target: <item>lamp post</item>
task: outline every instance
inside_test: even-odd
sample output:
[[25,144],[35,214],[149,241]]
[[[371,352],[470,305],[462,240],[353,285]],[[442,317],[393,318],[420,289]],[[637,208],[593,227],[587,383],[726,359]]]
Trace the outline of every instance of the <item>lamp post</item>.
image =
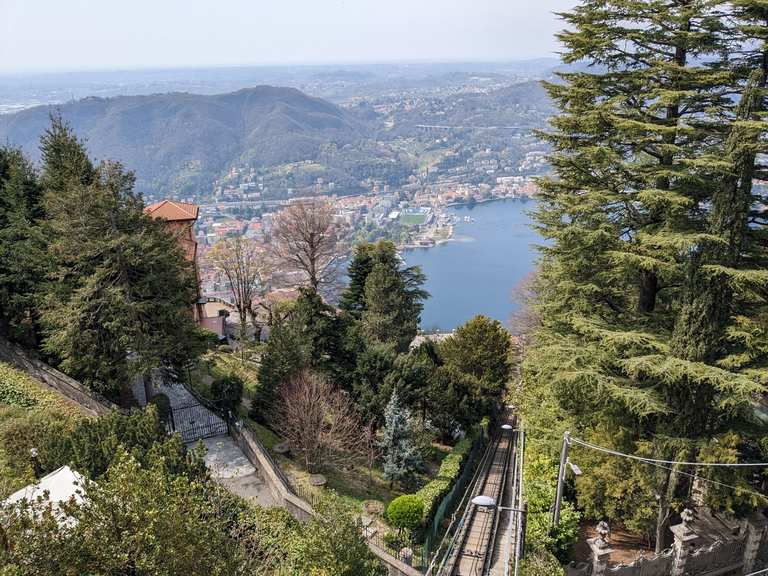
[[[479,495],[472,499],[471,501],[474,505],[485,508],[494,508],[498,510],[504,510],[516,513],[525,513],[524,509],[512,507],[498,506],[494,498],[486,495]],[[511,532],[511,524],[512,516],[510,516],[510,520],[507,532],[507,539],[505,559],[505,574],[508,574],[510,558],[509,560]],[[521,537],[518,533],[518,539]]]
[[565,432],[563,436],[563,440],[561,452],[560,464],[558,474],[556,497],[554,508],[552,526],[553,530],[559,524],[566,469],[570,468],[576,477],[582,475],[581,469],[575,464],[571,462],[568,456],[570,441],[570,432]]

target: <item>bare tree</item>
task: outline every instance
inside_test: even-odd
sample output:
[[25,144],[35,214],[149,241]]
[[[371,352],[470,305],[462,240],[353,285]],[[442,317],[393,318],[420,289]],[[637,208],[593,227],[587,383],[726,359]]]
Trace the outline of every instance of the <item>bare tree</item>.
[[325,376],[309,370],[303,370],[284,385],[280,392],[279,407],[274,415],[275,427],[288,443],[292,451],[301,458],[307,471],[314,472],[323,468],[338,468],[355,463],[365,457],[366,443],[365,428],[352,401],[341,391],[333,386]]
[[270,255],[264,245],[254,240],[240,236],[219,241],[207,256],[215,268],[226,276],[232,291],[242,330],[244,331],[250,319],[258,339],[261,329],[258,319],[256,300],[268,290],[269,282],[273,267]]
[[327,200],[310,200],[291,204],[276,214],[272,231],[273,249],[286,272],[297,272],[304,277],[302,281],[317,291],[321,286],[330,284],[335,280],[338,261],[341,254],[339,228],[334,221],[332,208]]
[[370,490],[373,483],[373,468],[375,463],[381,455],[380,445],[376,432],[375,421],[371,419],[365,429],[363,435],[363,445],[362,445],[366,460],[366,464],[368,469],[368,486]]

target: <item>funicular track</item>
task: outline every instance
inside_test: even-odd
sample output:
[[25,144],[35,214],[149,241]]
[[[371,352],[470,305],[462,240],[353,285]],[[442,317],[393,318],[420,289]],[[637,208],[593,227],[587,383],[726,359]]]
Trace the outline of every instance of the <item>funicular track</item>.
[[[437,576],[483,576],[489,572],[499,527],[500,511],[495,506],[485,507],[472,504],[471,499],[479,495],[488,496],[500,505],[504,504],[506,483],[509,476],[510,463],[514,461],[514,456],[516,441],[516,432],[500,430],[495,436],[484,457],[476,480],[471,488],[463,514],[444,560],[436,572]],[[514,419],[510,416],[505,422],[514,425]]]

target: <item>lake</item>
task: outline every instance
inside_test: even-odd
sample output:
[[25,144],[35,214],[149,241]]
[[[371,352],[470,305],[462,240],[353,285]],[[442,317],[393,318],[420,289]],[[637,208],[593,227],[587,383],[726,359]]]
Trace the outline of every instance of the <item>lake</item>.
[[[519,306],[511,299],[514,288],[533,271],[538,254],[534,246],[541,242],[541,237],[530,228],[531,218],[527,213],[535,207],[534,201],[504,200],[479,204],[471,208],[457,207],[448,210],[461,220],[455,225],[453,240],[431,248],[410,249],[402,253],[408,265],[420,265],[427,278],[425,287],[432,295],[423,308],[421,329],[450,331],[480,313],[500,321],[506,326],[511,315]],[[469,216],[473,222],[463,222],[464,216]]]

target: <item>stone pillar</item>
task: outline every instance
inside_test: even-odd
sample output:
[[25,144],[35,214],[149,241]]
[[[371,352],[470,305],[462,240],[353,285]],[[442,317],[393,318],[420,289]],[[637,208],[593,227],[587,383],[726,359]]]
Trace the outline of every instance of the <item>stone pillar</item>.
[[758,553],[768,530],[768,520],[763,514],[756,512],[747,519],[747,525],[746,538],[744,548],[744,561],[742,571],[743,575],[753,572]]
[[671,527],[674,537],[674,555],[671,576],[683,576],[685,573],[685,567],[688,555],[693,544],[698,538],[691,528],[691,523],[694,517],[693,512],[689,509],[685,509],[681,515],[682,523]]
[[592,552],[592,576],[604,576],[607,569],[609,557],[612,551],[607,541],[607,536],[609,532],[608,524],[604,521],[600,521],[596,528],[598,535],[599,536],[586,540]]

